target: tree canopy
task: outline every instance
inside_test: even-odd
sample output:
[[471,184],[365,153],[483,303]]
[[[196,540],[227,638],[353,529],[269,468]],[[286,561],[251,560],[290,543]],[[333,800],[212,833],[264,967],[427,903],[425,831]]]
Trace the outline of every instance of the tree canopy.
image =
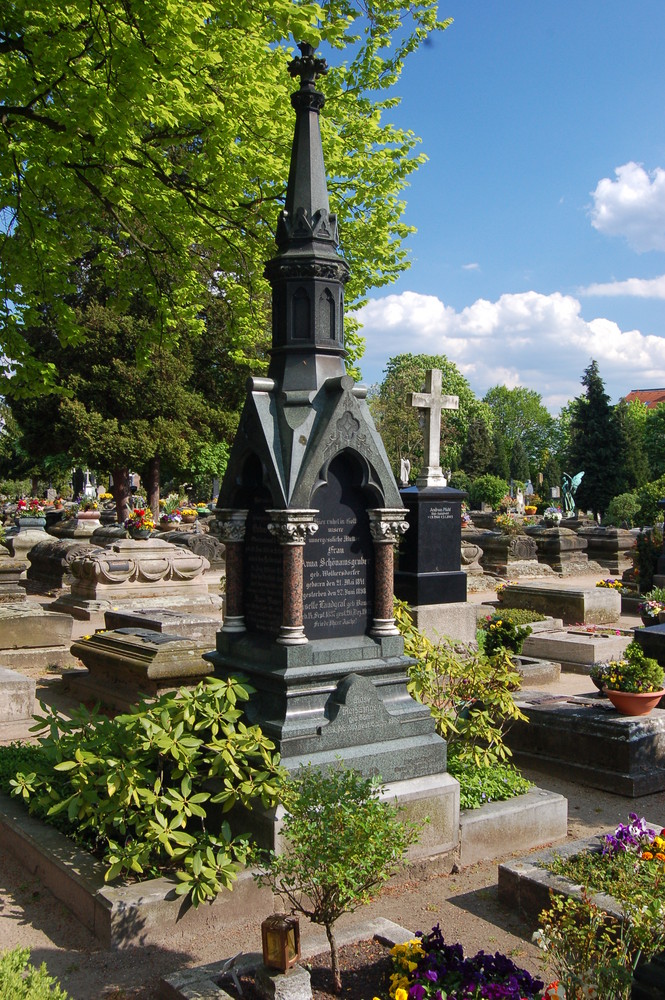
[[581,380],[586,393],[573,401],[568,458],[570,476],[584,470],[584,476],[576,495],[576,504],[584,509],[591,509],[595,513],[604,513],[610,501],[620,490],[623,472],[621,452],[621,431],[615,410],[611,405],[600,376],[597,362],[593,360],[584,372]]
[[496,385],[488,390],[483,399],[490,409],[495,426],[500,430],[512,451],[514,444],[519,438],[529,460],[535,459],[537,466],[542,462],[545,449],[552,446],[554,436],[556,432],[556,422],[543,404],[541,396],[537,391],[520,386],[512,388],[502,385]]
[[58,386],[58,370],[35,353],[25,332],[41,327],[46,313],[63,346],[85,338],[74,304],[82,266],[98,267],[120,314],[126,314],[139,288],[149,307],[136,347],[145,358],[153,345],[177,341],[183,331],[200,332],[202,302],[211,290],[224,300],[229,322],[228,350],[242,360],[266,331],[267,285],[261,272],[270,255],[279,204],[285,192],[293,124],[286,67],[293,52],[291,37],[346,51],[319,83],[327,98],[321,124],[333,211],[338,213],[344,249],[352,269],[348,301],[360,301],[366,290],[390,281],[407,266],[400,193],[423,157],[415,153],[416,136],[385,123],[382,116],[397,102],[388,92],[408,56],[434,29],[441,28],[434,0],[325,1],[321,4],[273,0],[251,5],[225,0],[48,0],[38,3],[18,0],[6,9],[0,37],[3,88],[0,137],[0,267],[4,307],[0,344],[13,395],[46,392]]

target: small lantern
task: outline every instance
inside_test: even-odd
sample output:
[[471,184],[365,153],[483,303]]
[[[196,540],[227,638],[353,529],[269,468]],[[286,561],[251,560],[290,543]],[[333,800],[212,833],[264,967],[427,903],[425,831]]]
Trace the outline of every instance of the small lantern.
[[263,959],[264,965],[269,968],[277,969],[284,973],[299,962],[300,956],[300,943],[299,922],[296,916],[280,913],[275,913],[265,919],[261,924]]

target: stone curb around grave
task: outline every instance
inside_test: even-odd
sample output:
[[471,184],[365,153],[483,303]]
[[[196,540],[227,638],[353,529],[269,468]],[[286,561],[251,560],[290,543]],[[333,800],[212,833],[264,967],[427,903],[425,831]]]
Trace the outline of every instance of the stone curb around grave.
[[[219,961],[179,972],[160,980],[160,997],[164,1000],[234,1000],[218,983],[218,979],[228,958]],[[338,947],[358,941],[372,938],[389,947],[407,942],[415,937],[414,933],[385,918],[376,918],[361,925],[337,930],[336,937]],[[240,956],[236,969],[238,975],[253,971],[262,963],[262,956],[259,952]],[[306,959],[328,948],[326,937],[322,934],[309,942],[309,946],[303,950],[302,958]]]
[[463,810],[460,814],[460,863],[464,866],[483,860],[490,860],[507,854],[506,844],[511,853],[528,850],[565,839],[567,835],[567,799],[561,794],[535,787],[526,793],[504,801],[491,802],[473,810]]

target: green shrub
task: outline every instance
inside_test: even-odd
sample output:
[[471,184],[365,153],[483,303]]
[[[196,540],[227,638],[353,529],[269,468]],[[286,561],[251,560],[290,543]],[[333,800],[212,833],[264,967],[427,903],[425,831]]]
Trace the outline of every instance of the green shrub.
[[636,492],[628,492],[616,496],[611,500],[603,519],[603,524],[620,527],[625,524],[629,528],[636,526],[638,514],[640,510],[640,503]]
[[497,761],[489,767],[478,767],[474,762],[449,755],[447,768],[449,773],[460,782],[460,809],[475,809],[490,802],[506,800],[525,793],[533,786],[532,782],[522,776],[518,769],[509,762]]
[[379,779],[365,779],[355,771],[338,765],[321,774],[310,766],[301,769],[285,789],[283,801],[286,811],[281,833],[289,843],[288,851],[278,855],[271,851],[255,880],[286,898],[292,911],[304,914],[313,922],[324,926],[331,949],[332,969],[336,992],[342,991],[334,926],[340,916],[369,901],[379,888],[399,867],[410,844],[418,838],[419,826],[399,821],[397,806],[380,799],[381,787]]
[[492,656],[501,650],[505,650],[517,654],[521,653],[524,641],[532,630],[528,625],[518,625],[511,616],[504,616],[500,611],[484,619],[480,627],[485,633],[483,648],[484,653],[488,656]]
[[472,761],[478,766],[494,764],[498,760],[504,760],[512,753],[503,740],[504,731],[513,721],[526,719],[510,694],[519,686],[520,678],[508,653],[502,649],[491,658],[466,646],[461,653],[453,642],[444,638],[436,645],[416,629],[406,603],[395,601],[396,622],[404,638],[405,652],[416,661],[409,669],[408,689],[412,696],[429,707],[440,735],[447,740],[450,754],[464,761]]
[[471,485],[469,491],[469,497],[471,505],[474,509],[478,509],[482,503],[488,504],[493,508],[498,508],[505,495],[509,493],[509,485],[504,479],[490,474],[486,474],[477,478]]
[[468,492],[471,486],[471,479],[469,475],[462,470],[453,471],[449,479],[448,485],[453,488],[461,491]]
[[242,706],[254,690],[240,679],[208,679],[193,689],[165,695],[151,703],[142,702],[129,714],[109,718],[82,708],[68,721],[51,711],[32,730],[41,733],[39,755],[29,763],[30,771],[20,770],[9,782],[13,794],[27,802],[30,812],[55,825],[103,859],[108,866],[105,879],[111,880],[126,872],[146,878],[164,869],[177,870],[178,894],[190,894],[193,905],[213,898],[221,889],[230,887],[248,853],[247,837],[234,835],[228,823],[209,815],[210,805],[225,813],[237,804],[249,805],[259,797],[265,805],[276,805],[282,779],[273,745],[257,727],[244,724]]
[[69,1000],[69,995],[63,991],[55,979],[49,975],[44,962],[38,969],[29,963],[30,953],[29,949],[20,947],[0,954],[0,996],[6,1000]]
[[640,506],[637,516],[637,524],[640,526],[651,526],[663,521],[663,512],[658,506],[658,502],[665,497],[665,476],[646,484],[637,490],[637,496]]
[[645,595],[653,588],[653,578],[657,568],[658,560],[662,552],[663,534],[661,529],[655,527],[651,530],[641,530],[636,539],[635,548],[633,557],[634,569],[640,593]]

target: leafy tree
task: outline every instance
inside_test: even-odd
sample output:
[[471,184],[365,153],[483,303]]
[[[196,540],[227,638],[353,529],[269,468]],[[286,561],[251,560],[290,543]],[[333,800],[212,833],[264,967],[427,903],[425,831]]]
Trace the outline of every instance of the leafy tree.
[[[6,7],[0,31],[3,89],[0,141],[0,216],[4,233],[0,273],[4,303],[1,354],[14,394],[38,393],[57,386],[57,368],[34,355],[25,334],[42,325],[45,307],[64,346],[80,342],[86,333],[72,304],[82,260],[101,269],[103,284],[114,288],[119,313],[126,314],[139,288],[148,303],[150,319],[141,329],[136,348],[146,358],[150,345],[174,343],[186,332],[201,332],[206,289],[214,288],[230,312],[237,355],[265,334],[268,297],[262,267],[272,252],[278,205],[285,191],[293,127],[285,68],[293,53],[291,37],[348,49],[349,58],[336,64],[319,83],[327,98],[321,121],[333,211],[338,214],[352,274],[346,300],[357,303],[367,289],[391,281],[407,266],[400,194],[423,157],[415,154],[417,136],[383,122],[384,113],[397,102],[387,91],[397,81],[407,57],[435,30],[447,25],[438,21],[435,0],[379,0],[368,5],[346,0],[326,0],[321,4],[275,0],[247,6],[231,0],[75,0],[17,1]],[[351,329],[348,343],[359,347]]]
[[554,455],[547,451],[542,471],[543,479],[542,485],[539,490],[542,494],[543,499],[549,500],[551,497],[551,489],[556,488],[561,489],[562,481],[562,474],[560,466]]
[[341,915],[369,901],[401,864],[407,849],[418,838],[419,828],[399,820],[397,807],[380,798],[380,780],[363,778],[358,772],[338,765],[322,773],[309,766],[299,771],[284,792],[283,801],[286,811],[281,832],[289,843],[288,851],[278,855],[272,851],[263,869],[256,877],[258,882],[286,898],[293,911],[304,914],[313,922],[324,926],[330,947],[333,978],[336,993],[342,988],[334,926]]
[[503,498],[509,492],[509,486],[507,482],[499,477],[494,476],[489,474],[485,474],[474,481],[470,489],[470,502],[476,509],[480,507],[481,503],[485,503],[496,509]]
[[[538,392],[519,386],[511,389],[503,385],[497,385],[488,390],[483,400],[490,408],[495,426],[502,432],[511,451],[517,439],[521,440],[528,459],[535,458],[539,460],[545,448],[550,446],[555,424],[554,419],[542,403],[542,398]],[[524,477],[513,477],[523,479],[528,478],[528,474]]]
[[574,474],[583,470],[585,474],[576,496],[576,504],[584,509],[591,509],[595,513],[604,513],[612,497],[618,493],[623,476],[621,453],[621,435],[619,421],[604,389],[604,384],[599,374],[597,363],[594,359],[584,373],[581,380],[587,392],[573,401],[573,412],[570,429],[569,464],[570,473]]
[[[623,458],[624,479],[622,485],[626,492],[642,486],[650,480],[650,463],[646,448],[646,427],[649,414],[646,405],[639,400],[634,400],[629,403],[621,400],[614,409],[619,423],[622,441],[621,450]],[[665,464],[662,471],[665,471]]]
[[652,408],[646,408],[644,427],[644,444],[647,455],[652,477],[661,477],[665,472],[665,404],[660,403]]
[[467,382],[455,365],[443,355],[423,355],[401,354],[389,359],[386,366],[384,379],[369,403],[393,467],[398,470],[400,457],[408,457],[417,473],[423,464],[423,434],[420,424],[418,410],[409,404],[408,393],[421,391],[425,383],[426,371],[439,368],[442,372],[442,393],[459,396],[459,409],[443,412],[441,431],[441,467],[459,467],[462,449],[471,419],[478,418],[490,424],[489,412],[476,398]]
[[460,462],[462,469],[473,479],[487,471],[491,462],[493,454],[493,441],[487,423],[477,417],[470,421],[464,446],[462,450]]
[[522,482],[526,482],[530,478],[529,461],[523,444],[521,438],[516,438],[513,443],[510,461],[510,474],[512,479]]

